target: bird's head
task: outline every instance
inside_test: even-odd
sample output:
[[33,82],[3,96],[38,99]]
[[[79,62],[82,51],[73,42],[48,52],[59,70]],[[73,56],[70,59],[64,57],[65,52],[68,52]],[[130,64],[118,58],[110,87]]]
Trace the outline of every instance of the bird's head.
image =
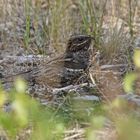
[[93,40],[94,38],[88,35],[74,35],[76,36],[71,36],[71,38],[69,39],[66,51],[72,52],[76,52],[81,50],[85,50],[85,51],[89,49],[91,42],[92,38]]

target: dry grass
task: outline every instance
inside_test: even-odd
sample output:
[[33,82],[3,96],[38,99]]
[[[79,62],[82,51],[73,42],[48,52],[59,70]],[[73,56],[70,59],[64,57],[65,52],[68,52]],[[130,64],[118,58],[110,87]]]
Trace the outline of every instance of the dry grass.
[[[92,66],[90,70],[91,75],[98,88],[99,93],[110,103],[117,95],[123,93],[122,77],[121,73],[123,68],[117,68],[115,66],[119,64],[124,64],[125,72],[131,69],[132,63],[132,54],[134,46],[134,39],[140,35],[140,29],[139,31],[140,23],[139,19],[140,13],[140,2],[137,0],[97,0],[85,0],[87,1],[79,0],[19,0],[1,0],[0,5],[0,48],[1,52],[0,57],[4,57],[8,55],[42,54],[45,55],[52,56],[65,50],[65,44],[68,38],[73,34],[90,34],[95,37],[94,50],[92,61]],[[104,139],[112,140],[116,140],[116,129],[111,130],[106,128],[101,131],[97,131],[97,139],[106,140]],[[84,130],[79,127],[76,130],[66,131],[65,140],[70,140],[77,139],[81,140],[85,138]],[[113,65],[115,68],[102,70],[102,65]],[[99,54],[98,58],[95,54]]]

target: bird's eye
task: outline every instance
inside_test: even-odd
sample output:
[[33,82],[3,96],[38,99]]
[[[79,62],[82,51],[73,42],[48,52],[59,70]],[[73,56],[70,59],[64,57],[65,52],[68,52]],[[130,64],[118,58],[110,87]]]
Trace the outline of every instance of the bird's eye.
[[83,38],[79,38],[78,41],[81,42],[83,41]]

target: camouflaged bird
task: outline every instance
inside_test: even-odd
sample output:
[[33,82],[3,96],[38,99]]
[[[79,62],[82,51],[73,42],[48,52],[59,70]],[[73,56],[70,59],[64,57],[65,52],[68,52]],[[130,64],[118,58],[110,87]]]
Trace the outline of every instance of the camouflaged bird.
[[89,64],[90,55],[90,51],[89,50],[91,42],[93,38],[91,36],[85,35],[75,35],[77,36],[72,36],[68,41],[68,42],[65,53],[64,54],[54,58],[51,60],[46,62],[38,68],[34,68],[28,71],[17,74],[15,75],[21,75],[24,79],[28,81],[29,87],[34,88],[38,88],[36,85],[44,87],[47,86],[57,88],[64,87],[72,84],[76,84],[80,79],[84,73],[87,69]]

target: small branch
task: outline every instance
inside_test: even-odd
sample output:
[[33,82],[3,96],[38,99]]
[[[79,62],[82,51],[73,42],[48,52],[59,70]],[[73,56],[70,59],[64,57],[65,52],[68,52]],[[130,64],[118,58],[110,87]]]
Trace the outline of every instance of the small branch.
[[60,92],[64,92],[75,91],[79,88],[81,88],[86,86],[94,88],[96,85],[91,84],[87,83],[82,83],[84,84],[75,85],[71,85],[61,88],[54,88],[52,92],[54,94],[58,94]]
[[101,68],[101,70],[113,68],[123,67],[127,67],[129,65],[127,64],[119,64],[115,65],[103,65],[99,68]]

